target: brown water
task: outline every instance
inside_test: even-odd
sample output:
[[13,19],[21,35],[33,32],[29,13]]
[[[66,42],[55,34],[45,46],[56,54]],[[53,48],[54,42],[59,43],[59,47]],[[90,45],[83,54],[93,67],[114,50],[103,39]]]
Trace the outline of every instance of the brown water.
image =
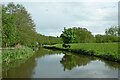
[[101,59],[89,56],[81,55],[79,55],[68,53],[58,51],[54,51],[46,49],[41,48],[41,49],[37,50],[35,55],[25,62],[20,64],[17,63],[15,67],[4,72],[3,75],[4,78],[118,78],[118,66],[120,66],[120,64],[113,62],[108,61]]

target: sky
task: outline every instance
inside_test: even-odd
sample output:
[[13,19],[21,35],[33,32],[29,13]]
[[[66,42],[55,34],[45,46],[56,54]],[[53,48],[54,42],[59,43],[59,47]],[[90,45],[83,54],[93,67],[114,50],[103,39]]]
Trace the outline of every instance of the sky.
[[[104,34],[106,27],[107,29],[112,26],[117,26],[118,24],[118,4],[117,0],[112,1],[114,0],[107,1],[107,0],[103,2],[98,2],[94,0],[90,2],[88,1],[84,2],[80,1],[78,2],[72,1],[64,2],[66,1],[56,2],[38,2],[37,0],[33,2],[17,2],[17,1],[14,3],[19,3],[23,5],[31,15],[31,16],[34,21],[36,25],[36,31],[41,34],[48,36],[60,36],[65,26],[67,28],[78,27],[87,28],[93,35],[100,34]],[[7,3],[6,1],[5,3]]]

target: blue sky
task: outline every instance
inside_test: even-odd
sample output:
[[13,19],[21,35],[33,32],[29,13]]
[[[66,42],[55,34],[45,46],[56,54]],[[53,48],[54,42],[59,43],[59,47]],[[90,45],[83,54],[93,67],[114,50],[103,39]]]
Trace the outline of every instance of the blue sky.
[[28,11],[31,15],[36,25],[36,31],[44,35],[51,36],[60,36],[60,35],[64,28],[65,27],[69,28],[74,27],[79,27],[86,28],[90,31],[91,31],[93,35],[98,34],[104,34],[106,28],[108,28],[112,26],[118,25],[118,2],[21,2],[16,2],[22,4],[23,4]]

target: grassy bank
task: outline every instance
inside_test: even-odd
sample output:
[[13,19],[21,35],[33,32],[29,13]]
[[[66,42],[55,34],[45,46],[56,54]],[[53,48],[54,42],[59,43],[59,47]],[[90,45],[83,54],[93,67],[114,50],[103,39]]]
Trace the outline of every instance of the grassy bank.
[[76,43],[72,44],[68,44],[72,46],[70,48],[66,48],[62,47],[62,44],[51,45],[47,45],[43,47],[54,49],[63,50],[74,52],[80,54],[89,55],[99,57],[112,61],[120,62],[120,59],[118,51],[118,43]]
[[7,62],[8,63],[13,62],[17,60],[21,60],[26,59],[30,57],[34,54],[34,52],[31,48],[25,47],[21,47],[23,48],[17,48],[14,50],[3,50],[2,53],[2,62]]
[[2,70],[3,72],[10,69],[11,68],[15,67],[22,62],[25,62],[29,57],[30,59],[31,55],[32,57],[35,52],[30,48],[26,47],[23,47],[19,48],[15,48],[12,50],[2,50]]

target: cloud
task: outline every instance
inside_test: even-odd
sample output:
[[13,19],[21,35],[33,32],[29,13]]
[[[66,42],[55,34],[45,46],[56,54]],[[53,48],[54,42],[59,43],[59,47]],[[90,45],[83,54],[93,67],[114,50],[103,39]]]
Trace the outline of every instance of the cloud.
[[77,26],[78,27],[82,27],[86,28],[94,34],[99,33],[104,34],[105,29],[115,25],[118,25],[118,3],[114,0],[114,3],[113,0],[111,0],[108,2],[74,2],[26,2],[15,2],[18,3],[23,4],[28,11],[31,15],[36,25],[36,31],[39,33],[41,33],[48,36],[52,35],[53,36],[60,36],[60,35],[64,28],[65,27],[70,28],[68,27],[73,27]]
[[[67,27],[67,28],[71,27],[76,26],[84,27],[91,31],[93,34],[98,33],[104,34],[104,30],[107,28],[118,24],[118,10],[117,3],[113,2],[100,2],[102,3],[95,2],[91,3],[87,2],[80,2],[78,3],[75,2],[71,3],[38,3],[32,7],[35,8],[31,10],[35,10],[30,12],[34,12],[33,15],[32,15],[37,25],[37,31],[42,33],[46,35],[51,35],[51,34],[55,36],[59,36],[63,29],[63,27]],[[31,7],[33,5],[32,3]]]

